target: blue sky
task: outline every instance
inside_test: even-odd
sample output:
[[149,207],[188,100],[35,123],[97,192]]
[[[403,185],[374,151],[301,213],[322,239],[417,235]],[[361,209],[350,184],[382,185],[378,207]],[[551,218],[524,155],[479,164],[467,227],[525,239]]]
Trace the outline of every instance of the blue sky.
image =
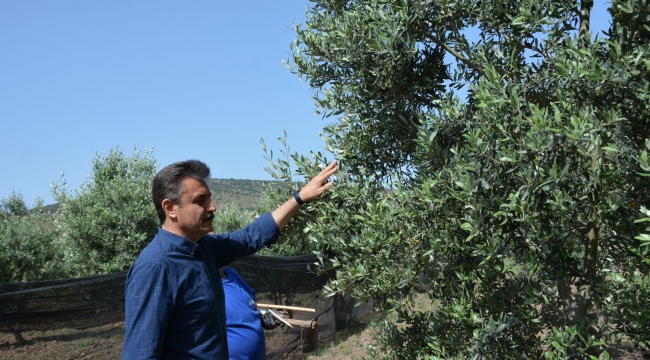
[[[76,189],[87,177],[95,153],[105,154],[118,146],[129,155],[134,146],[139,149],[154,148],[154,156],[161,165],[191,158],[203,160],[211,167],[214,178],[271,179],[263,169],[267,165],[258,142],[262,136],[270,148],[280,147],[276,139],[286,130],[291,150],[303,153],[324,148],[318,133],[328,121],[315,114],[310,88],[282,66],[282,60],[288,58],[289,44],[296,35],[291,28],[293,21],[304,23],[307,0],[163,1],[4,0],[0,4],[0,120],[2,124],[0,198],[7,198],[13,190],[22,194],[30,207],[38,195],[48,204],[53,202],[49,184],[64,172],[71,189]],[[592,25],[598,29],[607,27],[605,1],[595,1]]]
[[293,20],[304,22],[307,0],[262,1],[122,1],[18,0],[0,2],[0,117],[2,124],[0,167],[5,170],[0,180],[0,198],[6,198],[14,190],[22,194],[30,207],[37,196],[52,204],[49,182],[58,180],[62,170],[71,188],[76,189],[87,177],[95,153],[108,154],[109,150],[118,146],[130,155],[134,146],[140,149],[154,147],[154,157],[163,165],[190,158],[200,159],[210,165],[214,178],[270,179],[259,143],[262,136],[271,148],[279,147],[277,139],[286,128],[291,149],[302,152],[324,148],[318,133],[327,122],[314,113],[314,105],[309,87],[283,67],[282,60],[288,58],[289,44],[296,34],[291,28]]

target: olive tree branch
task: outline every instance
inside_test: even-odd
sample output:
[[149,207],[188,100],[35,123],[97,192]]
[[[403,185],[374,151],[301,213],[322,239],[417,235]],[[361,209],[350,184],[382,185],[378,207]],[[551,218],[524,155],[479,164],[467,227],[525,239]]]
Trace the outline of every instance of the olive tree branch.
[[482,75],[484,75],[484,70],[473,62],[467,59],[460,54],[452,48],[431,34],[426,34],[427,38],[443,48],[459,60],[468,66]]

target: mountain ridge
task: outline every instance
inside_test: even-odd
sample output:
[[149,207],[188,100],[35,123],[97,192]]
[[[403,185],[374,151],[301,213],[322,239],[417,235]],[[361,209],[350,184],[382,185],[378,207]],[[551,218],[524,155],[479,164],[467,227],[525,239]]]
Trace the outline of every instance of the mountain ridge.
[[[212,192],[212,198],[218,210],[227,204],[232,204],[237,205],[240,211],[254,211],[262,197],[263,191],[265,186],[277,187],[281,186],[282,182],[275,180],[263,180],[241,179],[213,179],[208,180],[208,186]],[[59,207],[58,203],[43,205],[43,210],[48,213],[55,213]]]

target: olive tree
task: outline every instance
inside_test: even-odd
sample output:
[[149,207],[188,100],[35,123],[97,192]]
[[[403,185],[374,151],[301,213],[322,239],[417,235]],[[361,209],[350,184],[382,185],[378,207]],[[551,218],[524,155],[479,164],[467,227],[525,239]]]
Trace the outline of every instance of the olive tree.
[[[267,148],[266,142],[262,138],[260,144],[264,153],[264,157],[270,164],[264,169],[278,182],[271,185],[265,186],[261,198],[256,207],[257,214],[273,211],[284,203],[287,199],[292,197],[294,191],[299,189],[306,184],[305,173],[294,174],[291,166],[292,162],[298,164],[298,170],[305,170],[306,158],[298,154],[292,153],[287,141],[287,132],[283,130],[283,136],[278,138],[281,146],[275,156],[272,149]],[[314,220],[314,207],[307,205],[293,217],[293,221],[286,226],[281,233],[277,243],[272,247],[261,250],[259,255],[288,256],[310,254],[324,249],[322,244],[311,240],[302,225],[309,220]],[[314,177],[322,168],[307,166],[310,172],[308,177]],[[321,153],[311,154],[323,158]]]
[[74,192],[67,191],[64,179],[53,185],[53,193],[60,206],[58,219],[66,248],[66,259],[75,275],[82,276],[116,272],[127,270],[155,234],[159,223],[151,197],[151,184],[158,168],[151,149],[143,152],[134,148],[132,156],[125,155],[123,151],[118,148],[109,151],[108,155],[97,154],[92,161],[92,171],[87,180]]
[[67,272],[63,262],[63,249],[60,240],[60,232],[55,224],[55,219],[54,215],[43,210],[43,202],[38,198],[33,208],[28,209],[21,194],[13,192],[9,197],[0,201],[0,261],[3,265],[0,269],[0,282],[8,282],[31,281],[53,279],[66,276]]
[[242,212],[236,204],[226,203],[214,213],[215,216],[213,222],[213,232],[218,233],[226,233],[235,231],[241,229],[255,220],[253,214],[249,212]]
[[[607,33],[597,35],[590,32],[592,1],[359,0],[355,1],[315,0],[308,11],[305,25],[296,26],[297,38],[288,67],[312,87],[318,111],[334,120],[324,130],[327,147],[342,161],[341,185],[333,188],[318,207],[310,206],[299,224],[321,251],[321,269],[336,271],[336,277],[325,289],[331,293],[349,291],[361,298],[375,297],[380,307],[394,309],[405,326],[385,323],[375,349],[397,358],[541,358],[566,359],[608,357],[607,346],[622,340],[649,347],[648,294],[650,262],[646,235],[639,235],[642,223],[635,222],[640,206],[648,206],[648,178],[639,175],[649,131],[650,15],[648,0],[616,0],[608,3],[612,21]],[[411,300],[422,274],[430,280],[428,293],[438,310],[423,312],[413,308]],[[311,176],[326,159],[317,153],[312,159],[294,154],[297,173]],[[474,39],[466,36],[471,30],[479,33]],[[288,164],[275,162],[279,168],[288,169]]]

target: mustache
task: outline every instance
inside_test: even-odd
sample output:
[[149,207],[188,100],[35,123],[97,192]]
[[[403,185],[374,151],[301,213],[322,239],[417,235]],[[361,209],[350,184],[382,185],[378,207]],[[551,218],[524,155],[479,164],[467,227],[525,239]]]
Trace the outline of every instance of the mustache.
[[203,221],[204,222],[211,220],[214,218],[214,213],[210,212],[211,213],[208,213],[204,216]]

